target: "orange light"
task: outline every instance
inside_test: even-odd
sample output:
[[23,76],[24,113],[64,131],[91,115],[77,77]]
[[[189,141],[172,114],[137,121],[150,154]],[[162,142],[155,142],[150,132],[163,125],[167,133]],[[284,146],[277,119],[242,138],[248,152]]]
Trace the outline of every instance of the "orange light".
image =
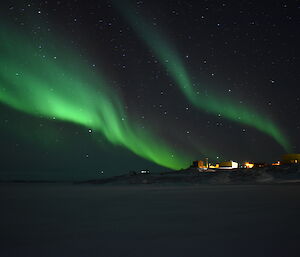
[[272,163],[272,166],[276,166],[280,165],[280,161],[276,161],[278,162]]
[[248,168],[253,168],[254,164],[253,163],[245,162],[245,167]]

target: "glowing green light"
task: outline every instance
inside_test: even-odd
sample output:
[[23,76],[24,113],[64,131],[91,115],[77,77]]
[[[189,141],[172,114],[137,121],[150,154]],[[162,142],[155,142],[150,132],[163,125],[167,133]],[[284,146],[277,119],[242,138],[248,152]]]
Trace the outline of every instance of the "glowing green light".
[[185,167],[190,163],[189,158],[173,149],[149,131],[140,127],[137,123],[132,122],[123,109],[123,103],[117,93],[108,87],[108,83],[101,74],[96,73],[84,65],[82,61],[75,57],[80,54],[71,52],[68,45],[58,44],[49,38],[44,39],[48,45],[55,45],[54,49],[46,49],[26,38],[19,33],[14,33],[11,29],[6,31],[2,28],[0,32],[0,101],[5,104],[21,111],[34,115],[76,123],[101,132],[113,144],[124,146],[136,154],[160,165],[174,169]]
[[206,111],[246,125],[251,126],[269,135],[274,139],[287,151],[291,148],[289,143],[286,137],[274,123],[268,118],[256,112],[249,107],[242,106],[229,99],[222,96],[213,95],[205,96],[197,94],[185,67],[177,53],[164,37],[160,33],[147,23],[134,12],[127,1],[114,1],[116,7],[125,18],[131,25],[137,33],[145,42],[148,46],[156,55],[172,77],[176,82],[182,92],[189,101],[192,104],[198,108]]

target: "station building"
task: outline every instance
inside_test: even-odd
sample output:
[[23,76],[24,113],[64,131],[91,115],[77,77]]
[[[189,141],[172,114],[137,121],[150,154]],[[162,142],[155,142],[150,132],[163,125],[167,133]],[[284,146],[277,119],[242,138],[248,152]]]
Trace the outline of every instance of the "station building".
[[298,164],[296,163],[300,164],[300,154],[298,153],[299,154],[295,153],[290,153],[292,154],[284,154],[282,157],[281,165],[282,164]]

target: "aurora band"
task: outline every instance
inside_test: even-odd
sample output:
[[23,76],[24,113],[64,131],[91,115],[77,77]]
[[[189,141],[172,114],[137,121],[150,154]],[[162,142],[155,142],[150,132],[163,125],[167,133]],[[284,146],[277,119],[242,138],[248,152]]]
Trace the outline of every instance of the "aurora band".
[[33,37],[27,38],[18,31],[14,33],[12,29],[1,28],[0,35],[0,102],[20,111],[40,117],[72,122],[100,132],[113,144],[125,147],[134,153],[159,165],[174,169],[186,167],[190,162],[189,158],[176,150],[176,152],[161,139],[132,121],[128,118],[128,114],[124,112],[122,101],[117,92],[112,90],[102,74],[91,70],[83,61],[76,57],[81,54],[72,51],[69,44],[59,44],[50,38],[44,39],[48,46],[55,46],[47,48],[39,44],[38,40],[34,41]]
[[283,147],[286,151],[290,151],[291,147],[287,138],[284,134],[269,118],[257,113],[249,107],[234,103],[231,99],[215,95],[207,95],[203,96],[197,93],[198,91],[194,90],[192,81],[191,80],[184,65],[175,49],[171,45],[161,34],[146,22],[136,13],[131,5],[126,0],[122,1],[113,0],[114,5],[128,22],[138,35],[155,54],[165,68],[177,84],[182,92],[191,104],[200,109],[216,115],[221,116],[233,121],[253,127],[262,132],[270,136]]

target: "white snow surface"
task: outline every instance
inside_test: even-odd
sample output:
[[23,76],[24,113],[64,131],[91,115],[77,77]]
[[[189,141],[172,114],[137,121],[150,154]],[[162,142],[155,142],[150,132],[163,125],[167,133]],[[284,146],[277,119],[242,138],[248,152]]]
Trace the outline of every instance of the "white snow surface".
[[129,257],[216,257],[220,256],[241,257],[275,257],[279,256],[286,257],[300,256],[300,186],[296,184],[256,185],[187,185],[183,186],[146,184],[147,185],[128,185],[52,184],[11,184],[1,183],[0,188],[0,257],[36,256],[43,257],[108,257],[112,256]]

